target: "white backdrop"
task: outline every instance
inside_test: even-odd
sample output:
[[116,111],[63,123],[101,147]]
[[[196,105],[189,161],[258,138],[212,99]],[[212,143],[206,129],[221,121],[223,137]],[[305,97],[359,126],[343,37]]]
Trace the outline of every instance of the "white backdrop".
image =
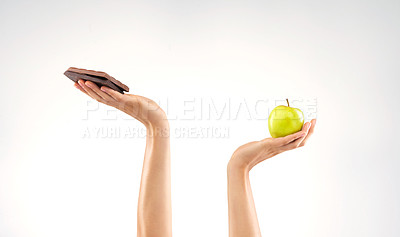
[[[1,83],[0,144],[0,237],[136,236],[136,209],[145,140],[134,132],[144,128],[138,121],[129,120],[120,112],[94,102],[74,88],[72,82],[62,74],[69,66],[104,71],[131,87],[131,92],[161,101],[163,108],[168,104],[171,121],[173,224],[174,237],[228,236],[226,185],[226,165],[232,153],[239,145],[269,136],[266,119],[276,100],[296,99],[299,107],[306,108],[311,103],[316,112],[308,115],[308,119],[318,117],[315,134],[306,147],[277,156],[260,164],[250,173],[261,229],[264,236],[352,236],[400,236],[400,211],[399,138],[399,101],[400,5],[398,1],[362,1],[350,0],[328,1],[99,1],[41,1],[1,0],[0,5],[0,77]],[[246,104],[251,114],[257,107],[258,115],[248,115],[245,108],[235,115],[210,116],[199,101],[205,106],[230,104],[234,107]],[[183,137],[173,133],[208,127],[222,129],[227,136]],[[134,131],[132,136],[115,135],[117,130]],[[255,106],[257,100],[267,101]]]

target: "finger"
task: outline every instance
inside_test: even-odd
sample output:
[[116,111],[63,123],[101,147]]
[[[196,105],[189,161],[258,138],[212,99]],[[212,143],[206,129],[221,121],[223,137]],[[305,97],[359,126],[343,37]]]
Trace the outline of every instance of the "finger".
[[74,84],[75,88],[79,89],[81,91],[86,94],[88,93],[76,82]]
[[307,136],[307,134],[310,128],[310,122],[306,122],[303,126],[302,131],[303,133],[304,131],[305,135],[299,138],[298,138],[287,144],[278,148],[279,152],[281,152],[291,150],[295,148],[299,147],[302,142]]
[[279,152],[281,152],[291,150],[296,148],[299,147],[299,146],[303,140],[303,137],[299,138],[295,140],[290,143],[285,145],[278,148]]
[[316,119],[312,119],[314,120],[311,120],[310,124],[311,124],[308,132],[307,135],[300,144],[299,146],[303,146],[305,145],[307,141],[314,132],[316,121]]
[[104,86],[103,86],[99,89],[104,92],[116,100],[119,101],[123,98],[123,95],[120,93],[108,87]]
[[296,148],[302,146],[301,144],[303,144],[304,140],[308,137],[313,125],[314,122],[315,125],[315,121],[314,121],[306,123],[303,127],[303,130],[306,130],[306,133],[307,135],[301,138],[297,139],[294,141],[284,146],[280,147],[281,152],[291,150]]
[[86,91],[88,95],[97,101],[101,102],[104,100],[91,89],[89,87],[85,85],[85,81],[80,79],[81,80],[78,80],[79,85]]
[[286,137],[275,138],[274,141],[279,146],[283,146],[292,142],[297,139],[305,136],[307,134],[303,131],[299,131],[299,132],[290,135],[284,136]]
[[302,131],[306,133],[306,135],[299,139],[302,141],[300,143],[307,137],[309,130],[311,126],[311,123],[310,122],[306,122],[303,126]]
[[100,88],[94,83],[90,81],[86,81],[85,84],[86,85],[90,88],[98,95],[106,101],[115,101],[115,99],[106,93],[100,90]]

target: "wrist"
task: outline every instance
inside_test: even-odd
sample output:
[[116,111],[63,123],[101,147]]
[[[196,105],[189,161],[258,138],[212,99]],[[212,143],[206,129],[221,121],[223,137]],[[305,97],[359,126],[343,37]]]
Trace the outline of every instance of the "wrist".
[[241,162],[238,162],[233,156],[230,161],[228,163],[227,169],[228,175],[233,174],[233,175],[240,174],[248,174],[250,170],[249,166]]
[[159,121],[156,123],[150,123],[146,125],[147,132],[147,136],[150,137],[156,137],[165,138],[169,138],[170,134],[170,129],[168,120],[162,120],[164,121]]
[[158,107],[156,111],[155,109],[151,114],[150,111],[147,117],[147,125],[149,128],[160,129],[168,129],[169,131],[169,122],[166,114],[162,109]]
[[227,173],[228,185],[228,186],[233,185],[246,185],[246,180],[250,179],[249,178],[249,174],[248,170],[243,167],[239,166],[235,165],[237,164],[228,163]]

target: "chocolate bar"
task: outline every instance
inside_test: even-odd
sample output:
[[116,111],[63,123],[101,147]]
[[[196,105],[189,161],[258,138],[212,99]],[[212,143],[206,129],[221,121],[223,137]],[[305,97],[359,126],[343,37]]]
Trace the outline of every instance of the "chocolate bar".
[[107,73],[99,71],[89,70],[72,67],[71,67],[63,73],[65,75],[73,81],[76,82],[80,79],[91,81],[98,85],[99,87],[104,86],[106,86],[123,94],[124,94],[124,91],[129,92],[129,87],[112,77],[107,74]]

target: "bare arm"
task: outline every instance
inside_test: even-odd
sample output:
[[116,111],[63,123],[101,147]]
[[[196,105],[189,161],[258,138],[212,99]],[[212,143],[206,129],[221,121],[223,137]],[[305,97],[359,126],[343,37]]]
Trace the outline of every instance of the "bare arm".
[[249,174],[246,170],[234,167],[232,165],[228,165],[228,196],[229,218],[229,232],[231,237],[248,236],[250,237],[261,236],[254,202],[251,189],[249,178]]
[[[164,125],[164,127],[160,127],[147,130],[146,149],[143,166],[141,182],[139,195],[137,219],[138,221],[138,236],[142,237],[155,236],[153,237],[164,236],[172,236],[171,221],[171,198],[170,167],[170,152],[169,129],[168,125]],[[166,134],[158,134],[157,129],[163,130]]]
[[137,217],[137,235],[140,237],[168,237],[172,236],[171,219],[171,200],[170,159],[169,123],[163,110],[153,101],[147,98],[141,96],[128,94],[122,94],[104,86],[100,88],[95,84],[89,81],[79,80],[79,84],[75,82],[75,87],[99,102],[103,103],[116,108],[135,118],[144,124],[146,128],[146,144],[139,195]]
[[268,138],[263,140],[248,143],[238,148],[234,153],[228,164],[227,172],[228,174],[228,200],[229,222],[229,237],[260,237],[261,235],[257,217],[256,210],[252,194],[249,177],[249,172],[254,166],[263,161],[285,151],[297,148],[303,146],[314,130],[316,120],[312,120],[311,123],[307,122],[303,127],[303,130],[297,133],[280,138]]

